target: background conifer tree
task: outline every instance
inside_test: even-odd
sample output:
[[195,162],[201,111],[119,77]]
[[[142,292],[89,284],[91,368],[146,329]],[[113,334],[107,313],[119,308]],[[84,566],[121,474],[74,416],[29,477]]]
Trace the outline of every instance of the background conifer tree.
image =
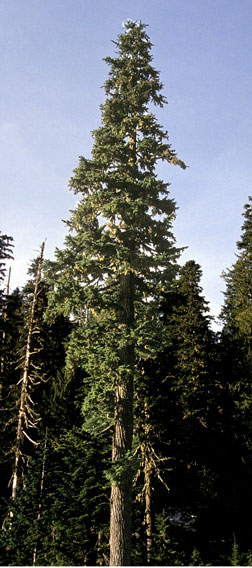
[[[230,534],[235,533],[239,550],[248,548],[251,529],[249,507],[251,496],[252,452],[252,425],[251,416],[252,394],[252,294],[252,199],[250,196],[244,208],[244,222],[242,226],[240,239],[237,243],[237,258],[233,266],[223,274],[226,285],[224,296],[224,303],[221,315],[223,326],[221,337],[221,358],[222,364],[221,373],[226,395],[224,413],[225,423],[227,460],[222,475],[226,475],[225,491],[229,491],[232,496],[232,503],[230,507],[228,523]],[[232,479],[228,473],[231,466],[233,471]]]
[[210,319],[207,303],[202,295],[202,289],[200,285],[202,274],[201,268],[194,260],[188,261],[181,269],[179,278],[174,286],[173,299],[168,306],[170,298],[168,293],[167,300],[164,316],[166,323],[166,330],[173,344],[173,371],[174,375],[173,388],[177,393],[179,406],[182,412],[182,419],[193,418],[204,423],[206,419],[206,396],[209,391],[209,365],[211,354],[211,344],[212,334],[210,330]]
[[[215,434],[219,400],[221,392],[217,366],[215,362],[217,350],[216,338],[210,327],[211,320],[207,303],[202,293],[200,282],[202,274],[200,266],[194,261],[190,259],[180,270],[179,276],[170,290],[165,293],[161,306],[160,315],[163,321],[166,346],[158,358],[156,365],[156,374],[159,386],[159,401],[158,410],[163,442],[163,455],[170,459],[164,465],[168,470],[164,476],[170,493],[163,492],[162,503],[163,511],[155,505],[156,530],[158,537],[154,543],[155,556],[160,554],[157,549],[157,544],[161,551],[163,547],[167,555],[174,554],[172,546],[179,550],[179,542],[183,542],[182,548],[188,563],[194,547],[200,550],[202,542],[213,528],[212,518],[210,512],[214,502],[215,481],[217,475],[213,458],[215,450],[214,445],[216,438]],[[161,539],[160,530],[164,532],[169,547]],[[166,531],[164,524],[163,512],[166,518]],[[204,553],[209,554],[206,544]],[[172,556],[168,557],[172,564]],[[166,563],[164,555],[162,562]]]
[[81,157],[70,183],[71,188],[82,197],[68,224],[70,233],[66,238],[65,249],[56,251],[56,260],[48,270],[55,290],[50,295],[50,316],[60,313],[71,314],[75,323],[68,351],[68,366],[79,364],[90,376],[90,394],[85,401],[84,412],[87,418],[87,427],[96,434],[113,424],[110,540],[111,564],[121,565],[130,564],[131,516],[131,492],[132,482],[131,461],[133,426],[133,387],[136,376],[135,362],[137,354],[147,358],[154,355],[161,340],[160,324],[157,311],[159,298],[165,284],[174,272],[178,254],[171,228],[175,210],[174,202],[168,197],[168,184],[158,179],[155,169],[157,162],[161,160],[185,167],[184,163],[177,158],[168,141],[168,134],[158,123],[152,111],[151,105],[163,106],[165,102],[158,73],[151,64],[151,44],[143,24],[127,21],[125,29],[116,42],[117,54],[104,60],[111,66],[105,86],[106,101],[102,107],[102,126],[93,132],[94,141],[91,159]]
[[7,311],[6,298],[9,294],[9,288],[10,270],[9,275],[4,291],[4,283],[6,276],[6,260],[13,259],[13,237],[1,234],[0,231],[0,398],[1,396],[2,382],[3,378],[2,376],[4,372],[6,352],[6,327]]
[[1,287],[3,282],[6,275],[6,262],[4,261],[8,260],[13,259],[13,237],[3,234],[2,235],[0,231],[0,279]]
[[[29,270],[29,279],[22,291],[16,290],[6,298],[6,316],[5,327],[6,333],[1,414],[1,507],[1,514],[4,529],[1,536],[2,558],[7,554],[5,563],[14,562],[29,565],[32,561],[33,552],[35,548],[36,525],[40,500],[41,468],[41,460],[46,430],[53,429],[52,408],[55,416],[59,404],[55,402],[54,390],[57,382],[62,384],[57,388],[63,390],[62,368],[64,364],[65,354],[63,344],[69,330],[69,323],[59,316],[51,327],[42,320],[47,304],[48,286],[40,276],[42,258],[37,257]],[[10,500],[11,488],[13,484],[13,468],[14,458],[16,463],[14,473],[16,477],[15,492]],[[12,512],[11,531],[8,530],[8,511]],[[25,427],[28,438],[22,433]],[[52,437],[50,430],[50,445]],[[34,440],[35,446],[30,439]]]
[[251,275],[252,257],[252,198],[249,196],[249,201],[245,206],[244,216],[245,220],[242,229],[241,239],[237,243],[238,252],[236,261],[232,267],[223,274],[224,279],[226,283],[225,300],[221,315],[224,326],[224,335],[232,336],[233,340],[241,338],[244,342],[244,347],[247,352],[247,356],[249,356],[251,349],[252,296],[252,279]]

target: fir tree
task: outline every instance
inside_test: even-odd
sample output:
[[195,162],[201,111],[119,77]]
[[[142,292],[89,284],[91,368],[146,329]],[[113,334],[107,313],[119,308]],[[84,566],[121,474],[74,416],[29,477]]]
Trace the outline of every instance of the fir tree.
[[245,341],[247,351],[250,351],[249,346],[251,342],[252,316],[252,278],[251,274],[252,258],[252,198],[249,196],[249,202],[245,206],[244,216],[245,220],[242,229],[241,239],[237,243],[238,252],[236,261],[232,267],[223,274],[224,279],[226,283],[225,300],[221,316],[221,318],[224,323],[224,332],[238,339],[241,338]]
[[[22,291],[17,290],[7,297],[6,310],[6,348],[3,399],[0,417],[3,434],[3,443],[1,443],[1,515],[4,522],[0,542],[2,547],[1,556],[7,564],[12,563],[29,565],[37,562],[38,555],[44,564],[48,563],[48,551],[44,542],[51,543],[45,530],[45,516],[44,506],[48,501],[45,496],[44,479],[51,474],[47,458],[55,463],[55,444],[62,432],[62,420],[67,428],[71,428],[73,422],[64,414],[66,390],[69,380],[63,373],[65,356],[64,342],[70,329],[70,323],[60,315],[51,326],[45,323],[43,317],[47,304],[48,286],[44,279],[40,278],[42,258],[37,257],[28,272],[30,277]],[[46,491],[52,496],[52,489],[46,483]],[[13,512],[9,523],[8,511]],[[14,474],[11,481],[15,453]],[[49,524],[49,535],[52,528]]]
[[13,238],[6,235],[2,235],[0,231],[0,397],[1,395],[2,383],[2,379],[1,375],[3,375],[5,363],[5,355],[6,333],[6,319],[7,315],[6,298],[9,294],[10,272],[9,268],[9,275],[6,288],[6,294],[2,287],[6,276],[6,260],[13,259]]
[[226,290],[224,294],[225,299],[221,315],[221,318],[224,324],[222,334],[223,362],[223,369],[234,405],[233,410],[234,414],[239,415],[242,408],[244,417],[249,415],[252,401],[251,382],[252,348],[252,198],[249,196],[249,201],[245,206],[244,216],[245,220],[242,229],[241,237],[237,244],[238,251],[237,258],[231,269],[227,270],[223,275],[226,285]]
[[[250,545],[249,541],[251,529],[251,524],[247,522],[249,515],[249,504],[251,497],[252,449],[252,426],[251,417],[252,395],[251,384],[252,344],[252,199],[250,196],[243,212],[244,220],[240,239],[237,243],[237,257],[232,267],[223,274],[226,285],[224,296],[224,303],[221,314],[223,325],[221,336],[222,374],[226,396],[225,413],[224,413],[226,437],[226,445],[228,457],[226,474],[228,482],[225,487],[233,495],[232,504],[232,512],[229,516],[230,530],[236,534],[240,549],[246,550]],[[230,479],[229,468],[233,469],[232,479]]]
[[168,293],[167,301],[171,305],[163,304],[166,331],[173,345],[173,363],[168,372],[173,368],[174,375],[173,386],[179,397],[177,402],[180,406],[183,420],[193,417],[204,423],[205,422],[206,396],[209,392],[209,376],[212,336],[210,329],[211,318],[208,314],[209,309],[207,303],[202,295],[202,289],[200,285],[202,274],[201,268],[194,260],[186,262],[180,271],[180,276],[174,288],[172,303]]
[[10,481],[13,467],[13,455],[12,451],[14,443],[16,431],[16,426],[18,390],[17,384],[20,378],[20,372],[17,368],[17,354],[20,348],[20,336],[24,325],[22,293],[17,289],[5,298],[5,306],[4,313],[5,317],[3,323],[4,340],[1,353],[1,391],[0,414],[1,429],[0,450],[1,484],[0,492],[1,496],[0,504],[1,512],[1,526],[7,513],[5,500],[9,494],[8,485]]
[[[218,474],[215,467],[218,418],[218,409],[222,392],[216,364],[217,345],[214,333],[210,329],[211,320],[207,303],[202,294],[200,283],[202,272],[200,266],[191,259],[181,268],[180,273],[171,290],[165,294],[161,307],[161,317],[163,321],[167,347],[158,358],[156,374],[159,379],[159,420],[162,431],[161,439],[165,440],[166,452],[163,456],[171,457],[167,464],[171,468],[165,478],[170,490],[169,495],[163,498],[162,505],[167,507],[170,519],[170,531],[175,531],[183,543],[182,547],[189,561],[193,546],[201,552],[208,554],[207,546],[202,550],[202,542],[213,528],[211,512],[215,504],[216,481]],[[160,514],[157,508],[156,514]]]
[[1,234],[1,231],[0,233],[0,282],[2,283],[5,277],[6,273],[6,262],[4,261],[8,260],[13,259],[13,237]]
[[133,390],[136,377],[136,356],[147,358],[155,355],[161,340],[160,323],[157,316],[159,298],[165,284],[174,272],[178,253],[170,226],[175,213],[175,204],[168,196],[168,184],[158,179],[154,169],[159,159],[185,167],[170,146],[167,133],[158,123],[150,108],[152,104],[162,107],[165,102],[158,73],[151,64],[151,44],[143,24],[127,21],[125,29],[116,42],[117,54],[104,60],[111,66],[105,86],[106,100],[102,108],[102,126],[93,132],[94,141],[91,159],[82,157],[69,184],[76,193],[80,193],[82,197],[68,224],[70,233],[66,238],[65,249],[56,251],[56,260],[48,270],[55,290],[50,295],[50,316],[60,313],[71,314],[75,324],[68,350],[68,366],[81,365],[89,375],[90,393],[84,403],[84,412],[87,418],[86,427],[97,433],[113,425],[110,542],[110,564],[123,565],[130,563],[131,513],[133,409]]

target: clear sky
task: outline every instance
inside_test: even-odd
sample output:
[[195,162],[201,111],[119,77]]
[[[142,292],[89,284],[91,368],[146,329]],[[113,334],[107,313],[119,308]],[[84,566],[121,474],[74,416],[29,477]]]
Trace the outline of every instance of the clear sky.
[[202,285],[213,314],[218,314],[223,300],[221,292],[225,286],[220,274],[235,261],[236,242],[240,235],[243,207],[252,191],[252,1],[246,0],[0,0],[1,57],[0,62],[0,131],[1,231],[15,238],[15,260],[12,271],[12,288],[24,284],[29,263],[36,255],[42,241],[47,238],[45,256],[52,258],[56,246],[61,247],[67,230],[61,219],[70,218],[69,209],[74,208],[77,199],[68,189],[68,181],[80,155],[89,156],[92,145],[91,131],[100,125],[100,104],[105,100],[102,86],[107,75],[107,67],[102,57],[113,55],[115,46],[112,42],[122,30],[122,24],[126,19],[140,20],[149,25],[148,33],[153,44],[153,65],[159,70],[169,104],[157,113],[159,121],[169,132],[171,144],[189,167],[186,171],[166,164],[159,168],[161,178],[171,182],[171,195],[176,201],[178,208],[174,229],[178,246],[189,246],[180,263],[192,258],[201,265],[203,272]]

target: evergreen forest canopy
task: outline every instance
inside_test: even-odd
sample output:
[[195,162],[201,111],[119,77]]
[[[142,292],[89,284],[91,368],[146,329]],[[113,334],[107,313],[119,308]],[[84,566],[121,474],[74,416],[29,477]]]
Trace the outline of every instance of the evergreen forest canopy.
[[70,187],[81,198],[67,225],[69,230],[63,250],[56,249],[54,261],[44,261],[44,244],[29,268],[27,285],[10,293],[6,262],[13,258],[13,238],[0,232],[0,278],[1,470],[1,565],[252,565],[251,522],[252,472],[251,370],[252,366],[252,197],[246,203],[236,262],[223,276],[227,285],[221,314],[222,332],[211,330],[211,316],[201,288],[202,269],[193,259],[181,266],[172,224],[176,208],[169,191],[169,183],[159,180],[156,167],[160,160],[185,169],[185,165],[170,145],[167,131],[158,123],[153,110],[166,104],[158,72],[152,65],[151,44],[144,24],[128,21],[115,43],[115,56],[105,58],[109,71],[105,86],[105,101],[101,108],[101,126],[93,132],[92,158],[81,157],[70,181]]

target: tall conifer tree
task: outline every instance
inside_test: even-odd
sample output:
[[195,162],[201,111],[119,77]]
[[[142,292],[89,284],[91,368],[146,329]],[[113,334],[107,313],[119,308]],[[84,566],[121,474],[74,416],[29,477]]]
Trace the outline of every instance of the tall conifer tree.
[[70,184],[75,193],[81,193],[81,199],[68,224],[70,233],[66,238],[65,249],[56,251],[56,259],[49,269],[54,288],[50,298],[49,314],[71,313],[75,324],[68,350],[68,365],[81,365],[90,376],[90,393],[85,401],[86,428],[97,433],[113,426],[110,541],[110,565],[130,565],[131,515],[133,408],[133,388],[136,375],[136,355],[147,358],[154,355],[161,340],[160,323],[157,316],[159,298],[165,283],[175,271],[175,262],[179,252],[176,248],[171,226],[176,204],[169,197],[168,184],[158,179],[155,170],[157,162],[161,160],[185,167],[170,146],[167,133],[158,123],[149,106],[154,104],[162,108],[165,102],[158,71],[152,66],[151,44],[143,23],[127,21],[124,33],[120,34],[116,43],[117,55],[105,59],[111,69],[105,84],[106,101],[102,107],[102,126],[93,132],[94,141],[91,159],[81,157]]

